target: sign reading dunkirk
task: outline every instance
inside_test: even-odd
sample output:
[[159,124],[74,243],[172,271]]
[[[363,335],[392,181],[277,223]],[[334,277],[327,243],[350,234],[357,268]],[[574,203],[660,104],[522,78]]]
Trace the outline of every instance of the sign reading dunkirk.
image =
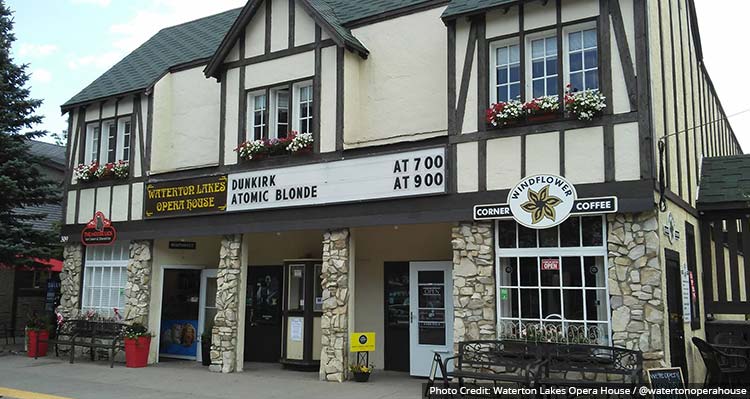
[[147,183],[145,193],[145,214],[146,218],[166,217],[196,215],[224,211],[226,207],[227,179],[226,175],[214,176],[175,181],[152,183]]
[[445,152],[443,148],[430,149],[282,168],[230,174],[228,178],[227,211],[236,211],[337,203],[444,193],[446,189],[445,164]]

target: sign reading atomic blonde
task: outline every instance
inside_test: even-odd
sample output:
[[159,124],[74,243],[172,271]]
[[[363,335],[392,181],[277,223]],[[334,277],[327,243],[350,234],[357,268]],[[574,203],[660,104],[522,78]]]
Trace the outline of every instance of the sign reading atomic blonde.
[[575,187],[562,177],[553,175],[540,174],[525,178],[510,190],[507,201],[514,219],[519,223],[527,227],[538,229],[553,227],[565,221],[570,214],[577,196]]
[[227,175],[221,175],[191,179],[165,182],[147,183],[145,193],[145,218],[167,217],[197,215],[224,211],[226,207]]
[[577,193],[573,184],[559,176],[542,174],[526,177],[508,192],[507,203],[475,205],[473,210],[474,220],[515,219],[519,224],[536,229],[542,229],[551,227],[561,224],[571,215],[616,213],[618,209],[618,198],[614,196],[587,198],[577,198]]
[[230,174],[228,180],[227,211],[237,211],[338,203],[445,193],[446,187],[445,171],[446,167],[444,147],[429,149],[289,167],[266,170]]

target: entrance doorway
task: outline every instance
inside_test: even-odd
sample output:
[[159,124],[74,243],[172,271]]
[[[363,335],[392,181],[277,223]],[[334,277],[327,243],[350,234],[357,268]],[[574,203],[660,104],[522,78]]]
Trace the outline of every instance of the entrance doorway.
[[410,374],[414,376],[425,376],[429,375],[432,359],[435,352],[444,357],[452,355],[453,340],[452,262],[411,262],[409,269],[409,300]]
[[[214,323],[214,318],[217,312],[216,302],[217,284],[217,269],[207,269],[202,271],[201,276],[201,282],[199,306],[198,342],[201,349],[202,349],[203,338],[204,333],[211,334]],[[203,356],[203,350],[198,350],[197,353],[197,360],[202,362]]]
[[277,362],[281,359],[282,329],[283,268],[279,266],[264,266],[262,267],[249,267],[247,287],[245,337],[245,360],[259,362]]
[[409,280],[410,276],[409,269],[409,262],[384,262],[384,291],[385,304],[384,315],[385,319],[384,338],[384,369],[389,370],[406,372],[410,370],[409,345],[409,309],[410,305],[409,296]]
[[681,367],[685,382],[689,381],[686,354],[685,349],[685,338],[683,314],[682,294],[681,290],[682,284],[679,255],[677,252],[665,248],[666,272],[667,302],[667,306],[669,321],[669,338],[670,358],[672,367]]
[[162,296],[161,317],[159,333],[159,356],[180,359],[196,360],[198,353],[199,322],[201,287],[201,277],[202,267],[185,266],[181,267],[163,267],[162,278]]

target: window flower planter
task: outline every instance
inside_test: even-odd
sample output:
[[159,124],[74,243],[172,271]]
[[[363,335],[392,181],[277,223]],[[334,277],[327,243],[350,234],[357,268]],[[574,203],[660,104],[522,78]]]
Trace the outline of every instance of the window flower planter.
[[595,117],[601,115],[606,106],[606,97],[598,90],[589,90],[578,92],[570,92],[570,85],[568,85],[564,99],[566,112],[578,119],[586,121],[591,120]]
[[74,176],[78,182],[87,182],[114,179],[127,179],[129,176],[129,161],[120,160],[116,162],[107,163],[102,165],[97,161],[95,161],[90,164],[79,164],[74,170]]
[[314,140],[311,133],[303,133],[299,134],[293,130],[288,137],[280,139],[269,139],[245,141],[238,146],[235,150],[243,160],[261,160],[270,156],[274,156],[294,154],[308,154],[312,152],[312,145]]

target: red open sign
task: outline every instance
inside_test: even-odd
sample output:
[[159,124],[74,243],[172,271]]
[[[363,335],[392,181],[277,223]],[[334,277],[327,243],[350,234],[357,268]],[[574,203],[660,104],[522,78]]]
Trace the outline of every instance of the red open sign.
[[556,271],[560,269],[560,263],[559,259],[555,258],[550,258],[546,259],[541,259],[541,263],[540,267],[542,271]]

